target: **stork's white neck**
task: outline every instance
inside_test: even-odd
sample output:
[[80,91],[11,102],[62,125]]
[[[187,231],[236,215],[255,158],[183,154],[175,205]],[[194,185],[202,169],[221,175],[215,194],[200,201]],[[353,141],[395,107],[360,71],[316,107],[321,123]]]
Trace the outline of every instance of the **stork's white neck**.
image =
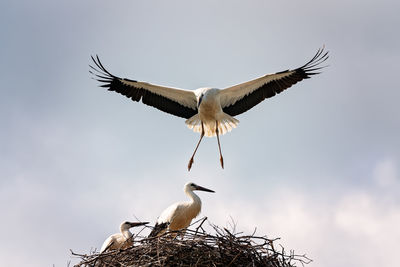
[[190,202],[193,203],[200,205],[201,205],[201,201],[198,195],[196,194],[191,190],[189,190],[185,189],[186,196],[187,194],[190,199]]
[[123,236],[124,236],[126,240],[132,237],[133,235],[129,230],[129,228],[120,227],[122,228],[120,230]]

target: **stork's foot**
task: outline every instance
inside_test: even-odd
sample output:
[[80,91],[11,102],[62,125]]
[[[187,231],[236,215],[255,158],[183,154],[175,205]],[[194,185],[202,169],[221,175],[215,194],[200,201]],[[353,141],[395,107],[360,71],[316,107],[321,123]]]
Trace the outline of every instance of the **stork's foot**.
[[190,159],[188,165],[188,171],[190,171],[193,163],[194,161],[193,157],[191,158]]
[[220,158],[220,161],[222,169],[224,169],[224,161],[222,155]]

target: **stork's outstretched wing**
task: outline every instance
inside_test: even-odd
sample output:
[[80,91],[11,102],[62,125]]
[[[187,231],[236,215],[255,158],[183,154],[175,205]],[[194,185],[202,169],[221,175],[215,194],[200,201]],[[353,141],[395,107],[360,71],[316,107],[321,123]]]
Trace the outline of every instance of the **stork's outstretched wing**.
[[323,47],[317,51],[317,52],[313,58],[303,66],[293,70],[288,70],[272,74],[268,74],[259,78],[240,84],[225,89],[220,92],[220,100],[221,106],[224,112],[232,116],[235,116],[244,112],[250,109],[262,101],[266,98],[269,98],[285,90],[298,82],[311,77],[312,75],[319,74],[318,70],[323,69],[320,65],[322,63],[329,57],[327,51],[325,52]]
[[197,104],[196,97],[193,91],[167,87],[117,77],[108,72],[100,61],[98,56],[92,57],[95,67],[90,65],[91,69],[90,73],[94,75],[96,80],[102,83],[101,87],[105,87],[110,91],[115,91],[133,100],[138,102],[142,99],[143,103],[154,107],[162,111],[181,117],[188,119],[197,113]]

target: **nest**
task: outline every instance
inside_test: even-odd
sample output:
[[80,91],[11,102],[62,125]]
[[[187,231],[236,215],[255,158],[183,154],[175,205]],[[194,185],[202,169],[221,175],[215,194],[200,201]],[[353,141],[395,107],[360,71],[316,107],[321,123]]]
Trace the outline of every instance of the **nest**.
[[[117,250],[100,253],[93,252],[89,255],[83,254],[78,254],[71,251],[73,255],[78,257],[82,260],[74,267],[109,266],[113,267],[128,266],[229,266],[257,266],[278,267],[295,266],[298,262],[302,265],[307,264],[312,261],[304,255],[297,255],[292,251],[286,253],[282,246],[279,246],[279,250],[275,250],[274,243],[277,239],[269,239],[264,236],[256,236],[255,231],[250,235],[245,235],[242,233],[234,233],[234,226],[233,231],[210,224],[215,233],[213,234],[208,233],[204,230],[203,225],[207,218],[204,218],[191,225],[197,227],[193,230],[170,232],[158,237],[143,237],[138,234],[134,239],[134,245],[128,249],[122,250]],[[171,238],[171,233],[175,236]]]

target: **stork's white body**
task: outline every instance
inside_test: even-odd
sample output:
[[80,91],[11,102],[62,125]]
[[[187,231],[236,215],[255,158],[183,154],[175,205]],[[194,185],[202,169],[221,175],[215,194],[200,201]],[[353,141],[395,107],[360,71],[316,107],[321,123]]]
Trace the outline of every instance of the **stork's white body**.
[[197,185],[193,183],[187,183],[184,187],[185,194],[189,197],[189,201],[175,203],[171,205],[162,212],[157,221],[155,228],[156,229],[158,225],[165,225],[164,229],[158,229],[149,236],[161,235],[167,230],[171,231],[175,231],[187,228],[195,217],[197,217],[201,210],[202,203],[199,196],[192,191],[194,190],[198,190],[210,192],[215,192],[208,189]]
[[201,200],[193,191],[187,190],[185,187],[184,193],[189,197],[189,201],[175,203],[170,206],[162,212],[157,221],[159,224],[163,223],[168,222],[169,224],[168,230],[172,230],[173,231],[182,229],[187,228],[190,224],[193,218],[197,217],[201,210],[201,204],[202,206]]
[[186,125],[191,129],[196,132],[202,133],[202,122],[204,129],[204,136],[211,137],[216,135],[217,131],[216,132],[216,128],[218,124],[218,134],[223,135],[231,130],[236,127],[239,122],[240,121],[223,112],[221,105],[220,98],[220,94],[221,90],[216,88],[201,88],[194,91],[196,97],[198,108],[198,113],[185,121]]

